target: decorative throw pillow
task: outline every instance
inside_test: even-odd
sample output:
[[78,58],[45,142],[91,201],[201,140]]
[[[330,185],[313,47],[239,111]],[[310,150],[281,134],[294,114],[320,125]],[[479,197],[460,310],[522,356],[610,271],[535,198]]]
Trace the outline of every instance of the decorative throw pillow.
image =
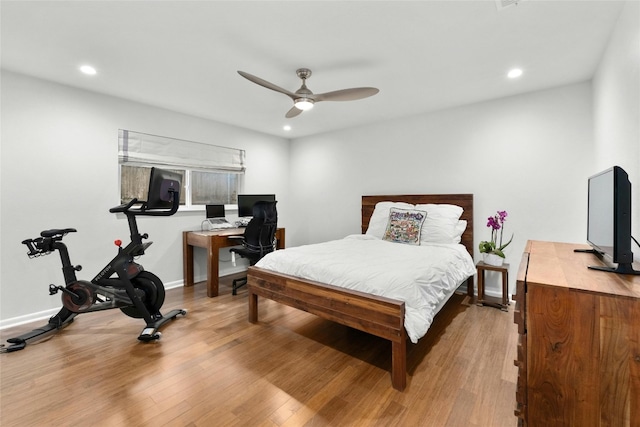
[[422,225],[427,215],[426,211],[414,210],[410,210],[391,208],[389,215],[388,223],[383,240],[414,245],[419,245]]

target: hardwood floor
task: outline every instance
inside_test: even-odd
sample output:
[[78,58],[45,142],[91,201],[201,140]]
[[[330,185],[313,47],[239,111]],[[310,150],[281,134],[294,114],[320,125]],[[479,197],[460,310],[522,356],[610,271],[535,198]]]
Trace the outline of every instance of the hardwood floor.
[[[464,295],[455,295],[435,320],[428,334],[416,345],[408,343],[408,384],[404,393],[392,389],[390,380],[391,346],[389,342],[261,298],[258,324],[248,324],[246,288],[231,296],[231,276],[221,278],[220,297],[206,298],[206,284],[168,290],[163,311],[184,307],[189,313],[164,326],[160,342],[143,344],[136,339],[145,324],[139,319],[130,318],[115,310],[78,316],[72,324],[49,339],[14,353],[0,355],[0,426],[22,426],[415,426],[517,426],[514,414],[516,373],[514,364],[517,336],[512,309],[507,313],[491,308],[468,305]],[[46,322],[0,331],[2,342]]]

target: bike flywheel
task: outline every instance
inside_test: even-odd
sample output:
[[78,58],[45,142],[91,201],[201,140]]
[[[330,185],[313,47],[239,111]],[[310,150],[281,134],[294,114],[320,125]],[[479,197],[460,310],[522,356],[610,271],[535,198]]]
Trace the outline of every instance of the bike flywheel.
[[78,296],[73,296],[65,292],[62,293],[62,300],[63,306],[72,312],[76,313],[80,313],[88,309],[95,303],[97,296],[93,290],[89,282],[79,280],[67,286],[67,289]]
[[[165,290],[162,281],[155,275],[147,271],[143,271],[135,277],[131,281],[135,289],[143,291],[144,295],[143,302],[149,313],[153,315],[159,313],[165,299]],[[120,310],[128,316],[136,318],[144,318],[144,314],[134,306],[120,307]]]

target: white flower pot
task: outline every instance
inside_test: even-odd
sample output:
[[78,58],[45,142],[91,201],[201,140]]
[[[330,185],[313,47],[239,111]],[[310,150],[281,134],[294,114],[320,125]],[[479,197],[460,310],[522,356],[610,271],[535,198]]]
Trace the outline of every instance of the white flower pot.
[[486,264],[493,266],[502,266],[504,261],[504,258],[492,253],[483,253],[483,262]]

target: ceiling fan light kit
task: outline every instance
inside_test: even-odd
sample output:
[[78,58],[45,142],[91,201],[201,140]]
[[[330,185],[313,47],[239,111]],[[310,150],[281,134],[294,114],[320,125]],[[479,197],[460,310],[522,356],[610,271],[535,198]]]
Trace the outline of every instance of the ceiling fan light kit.
[[237,71],[241,76],[256,84],[288,96],[293,100],[294,105],[285,115],[286,118],[293,118],[305,111],[309,110],[313,107],[315,103],[322,101],[347,101],[363,99],[375,95],[380,91],[376,88],[366,87],[345,89],[316,95],[307,88],[306,81],[312,74],[311,70],[305,68],[301,68],[296,71],[297,76],[302,80],[302,86],[295,92],[291,92],[265,80],[250,74],[242,71]]
[[312,99],[306,98],[299,98],[295,100],[294,105],[297,108],[303,111],[306,111],[312,109],[314,105],[314,101]]

